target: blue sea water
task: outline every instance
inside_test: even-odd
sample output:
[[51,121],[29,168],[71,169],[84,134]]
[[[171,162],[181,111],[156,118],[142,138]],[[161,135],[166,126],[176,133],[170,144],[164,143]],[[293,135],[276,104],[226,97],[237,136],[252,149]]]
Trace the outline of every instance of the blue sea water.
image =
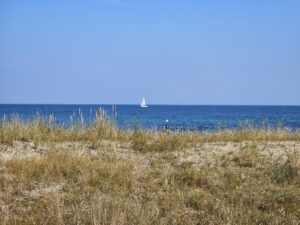
[[257,127],[265,126],[276,127],[284,127],[292,130],[296,130],[300,129],[300,106],[216,106],[194,105],[151,105],[147,108],[142,108],[138,105],[116,105],[116,113],[112,114],[112,105],[32,105],[10,104],[0,104],[0,117],[10,118],[14,115],[18,115],[19,118],[26,121],[31,120],[38,115],[46,119],[52,114],[55,118],[55,124],[67,126],[71,124],[71,120],[73,124],[81,121],[80,114],[83,114],[83,122],[87,125],[95,120],[96,111],[102,106],[109,116],[114,117],[119,128],[130,129],[138,127],[161,130],[168,118],[171,129],[190,130],[196,130],[200,131],[213,130],[221,128],[238,128],[242,123],[247,123]]

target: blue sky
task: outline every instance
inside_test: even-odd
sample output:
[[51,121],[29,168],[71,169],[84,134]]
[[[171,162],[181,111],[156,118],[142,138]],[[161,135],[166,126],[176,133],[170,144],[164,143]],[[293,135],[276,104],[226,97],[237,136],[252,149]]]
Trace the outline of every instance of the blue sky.
[[282,0],[223,1],[161,0],[142,1],[132,0],[53,0],[49,1],[31,0],[0,0],[0,103],[56,103],[69,104],[92,103],[137,104],[144,95],[150,104],[241,104],[300,105],[300,1]]

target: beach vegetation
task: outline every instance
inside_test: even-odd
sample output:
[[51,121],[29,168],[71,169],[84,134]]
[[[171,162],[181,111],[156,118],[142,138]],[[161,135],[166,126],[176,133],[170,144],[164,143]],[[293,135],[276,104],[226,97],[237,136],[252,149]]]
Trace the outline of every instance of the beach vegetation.
[[299,150],[300,134],[286,129],[272,129],[266,128],[254,129],[218,130],[214,132],[175,132],[165,133],[140,129],[126,131],[118,128],[104,113],[100,113],[95,122],[89,125],[79,124],[70,127],[58,126],[53,122],[40,119],[29,122],[25,122],[18,119],[10,120],[2,120],[0,127],[0,218],[1,224],[221,224],[300,224],[300,154]]

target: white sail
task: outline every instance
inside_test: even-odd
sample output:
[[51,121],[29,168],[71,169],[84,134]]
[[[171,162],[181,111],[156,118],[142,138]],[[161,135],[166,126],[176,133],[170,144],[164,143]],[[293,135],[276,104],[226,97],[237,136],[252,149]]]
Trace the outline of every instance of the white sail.
[[140,106],[141,104],[141,107],[145,108],[143,107],[148,107],[146,104],[145,98],[143,96]]

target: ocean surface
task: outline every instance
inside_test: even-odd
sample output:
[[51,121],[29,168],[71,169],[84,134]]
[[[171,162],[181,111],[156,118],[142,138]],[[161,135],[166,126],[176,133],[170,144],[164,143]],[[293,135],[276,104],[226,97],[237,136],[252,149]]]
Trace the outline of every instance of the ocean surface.
[[28,121],[34,119],[37,115],[47,120],[50,115],[54,116],[56,125],[68,126],[78,123],[82,121],[86,125],[94,121],[97,110],[102,107],[112,119],[116,121],[118,127],[125,129],[132,129],[138,127],[159,130],[164,126],[167,119],[171,129],[176,130],[186,130],[213,131],[217,129],[232,128],[237,128],[245,124],[249,124],[255,127],[282,127],[290,129],[293,131],[300,130],[300,106],[216,106],[194,105],[151,105],[147,108],[142,108],[138,105],[116,105],[116,110],[112,110],[112,105],[37,105],[5,104],[0,104],[0,117],[8,119],[18,116],[20,120]]

